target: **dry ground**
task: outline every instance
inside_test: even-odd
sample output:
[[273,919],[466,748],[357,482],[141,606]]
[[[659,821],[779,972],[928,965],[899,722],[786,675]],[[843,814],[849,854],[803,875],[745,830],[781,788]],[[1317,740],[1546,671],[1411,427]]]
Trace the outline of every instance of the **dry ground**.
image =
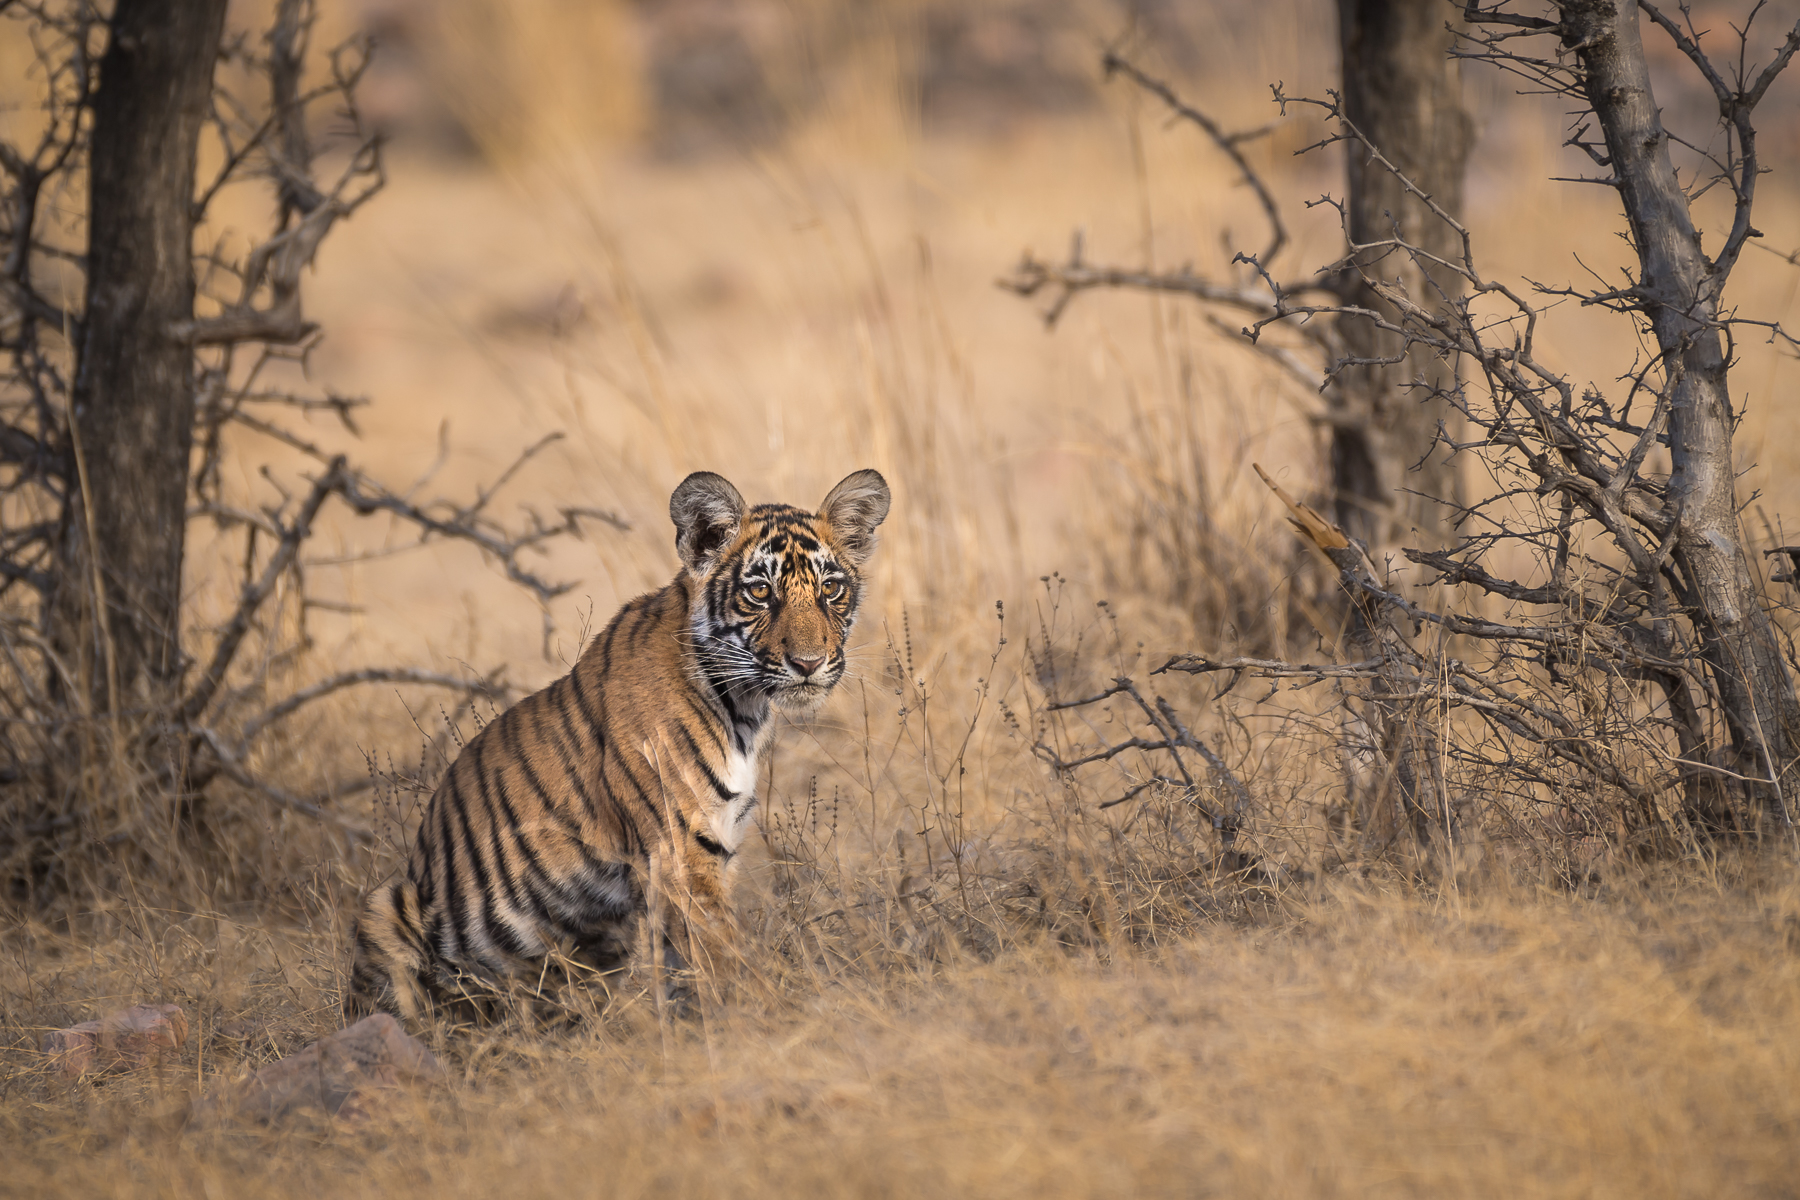
[[[182,1130],[185,1098],[334,1028],[353,897],[391,862],[392,840],[361,850],[248,796],[216,796],[194,862],[51,923],[13,913],[0,936],[0,1193],[25,1195],[710,1194],[1792,1195],[1800,1109],[1800,889],[1787,851],[1635,866],[1600,848],[1480,839],[1427,886],[1335,842],[1326,820],[1339,776],[1315,740],[1171,687],[1259,794],[1258,848],[1276,870],[1256,884],[1214,876],[1210,832],[1153,804],[1097,810],[1120,789],[1109,775],[1063,791],[1028,753],[1043,699],[1165,652],[1287,641],[1294,548],[1249,461],[1306,492],[1319,472],[1318,401],[1193,308],[1134,296],[1087,296],[1048,334],[1033,307],[991,286],[1026,245],[1052,255],[1082,226],[1092,260],[1225,268],[1221,250],[1262,240],[1254,205],[1195,136],[1113,86],[1093,111],[958,130],[921,129],[903,87],[904,37],[873,38],[779,143],[692,159],[664,160],[559,108],[587,57],[508,80],[454,79],[479,159],[395,145],[391,188],[327,243],[307,303],[330,337],[312,357],[310,384],[373,397],[358,439],[317,420],[305,432],[398,485],[430,473],[420,494],[466,494],[547,432],[567,434],[499,495],[501,512],[576,504],[615,509],[634,526],[559,547],[544,569],[581,585],[557,603],[548,655],[534,606],[455,546],[345,563],[388,536],[378,526],[335,517],[309,575],[320,594],[356,608],[311,616],[312,645],[278,684],[377,662],[506,671],[520,685],[545,683],[621,600],[673,574],[666,495],[688,470],[719,469],[752,497],[812,502],[848,470],[876,465],[896,487],[852,683],[811,726],[785,730],[765,784],[772,821],[744,882],[757,974],[694,1022],[667,1024],[629,987],[572,1034],[496,1033],[451,1044],[452,1085],[364,1129]],[[1559,111],[1477,80],[1484,134],[1468,205],[1485,269],[1561,285],[1625,260],[1611,197],[1571,185]],[[258,769],[308,793],[410,760],[441,723],[437,696],[376,690],[321,706],[258,750]],[[1234,70],[1182,80],[1186,92],[1236,126],[1270,120],[1264,82],[1312,92],[1329,85],[1331,6],[1290,0],[1212,50]],[[100,1084],[46,1079],[33,1051],[39,1032],[133,1001],[185,1003],[196,1032],[180,1063],[151,1076]],[[1772,524],[1800,510],[1790,357],[1740,345],[1744,483]],[[1336,229],[1299,202],[1335,186],[1336,160],[1291,157],[1318,132],[1298,122],[1253,145],[1289,205],[1293,271],[1335,256]],[[1640,349],[1614,316],[1565,305],[1541,336],[1569,371],[1606,387]],[[1756,253],[1735,288],[1745,313],[1796,324],[1800,269]],[[236,588],[236,547],[201,536],[192,560],[197,634]],[[1772,247],[1800,247],[1790,130],[1758,215]],[[305,465],[247,434],[234,459],[246,500]],[[478,61],[448,25],[437,70]],[[340,800],[348,813],[393,815],[360,792]]]
[[90,941],[15,933],[2,971],[12,1029],[72,1020],[101,989],[178,1000],[198,1015],[195,1046],[163,1074],[100,1086],[47,1083],[23,1052],[6,1052],[0,1136],[11,1148],[0,1193],[24,1196],[611,1195],[996,1195],[1792,1196],[1800,1066],[1800,895],[1788,862],[1703,864],[1611,883],[1592,896],[1507,888],[1478,900],[1434,899],[1368,886],[1285,892],[1253,921],[1213,924],[1150,954],[1115,941],[1073,950],[1046,936],[987,962],[894,956],[880,970],[824,967],[660,1033],[650,1006],[628,998],[597,1029],[542,1038],[497,1037],[462,1046],[448,1088],[360,1128],[181,1131],[186,1095],[332,1027],[339,935],[330,922],[289,930],[166,914],[139,936]]

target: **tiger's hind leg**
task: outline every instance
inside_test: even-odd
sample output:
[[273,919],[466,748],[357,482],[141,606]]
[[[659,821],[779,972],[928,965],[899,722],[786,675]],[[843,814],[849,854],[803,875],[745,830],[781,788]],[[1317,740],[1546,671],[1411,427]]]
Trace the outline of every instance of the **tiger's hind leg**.
[[428,956],[420,920],[420,906],[416,888],[410,880],[399,878],[372,889],[356,922],[354,935],[355,953],[350,982],[344,1001],[345,1017],[351,1021],[378,1011],[393,1014],[415,1030],[429,1014],[431,1007],[425,982]]

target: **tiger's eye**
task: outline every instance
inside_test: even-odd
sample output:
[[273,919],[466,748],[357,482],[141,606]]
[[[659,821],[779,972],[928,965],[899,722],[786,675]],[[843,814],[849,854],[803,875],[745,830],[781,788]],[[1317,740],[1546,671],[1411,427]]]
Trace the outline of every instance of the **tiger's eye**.
[[822,589],[825,599],[834,600],[844,593],[844,583],[840,580],[832,579],[825,582]]
[[771,591],[770,587],[764,583],[751,584],[745,589],[750,598],[757,601],[767,600]]

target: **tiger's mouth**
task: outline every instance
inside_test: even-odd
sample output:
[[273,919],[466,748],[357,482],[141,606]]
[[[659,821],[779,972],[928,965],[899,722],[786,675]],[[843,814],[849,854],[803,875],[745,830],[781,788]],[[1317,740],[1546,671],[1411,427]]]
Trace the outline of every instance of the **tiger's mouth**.
[[839,680],[842,671],[827,668],[810,677],[798,678],[786,673],[773,681],[773,698],[784,709],[806,711],[817,708],[827,697]]

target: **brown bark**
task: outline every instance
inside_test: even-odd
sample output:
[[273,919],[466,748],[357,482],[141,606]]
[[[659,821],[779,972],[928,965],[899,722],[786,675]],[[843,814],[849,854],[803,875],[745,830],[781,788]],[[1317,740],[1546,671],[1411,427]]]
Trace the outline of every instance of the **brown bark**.
[[1601,127],[1641,268],[1635,291],[1658,343],[1671,390],[1669,500],[1677,531],[1674,552],[1682,600],[1690,608],[1706,665],[1719,694],[1741,775],[1777,781],[1752,789],[1770,810],[1780,814],[1800,732],[1800,703],[1750,568],[1739,530],[1726,357],[1719,325],[1720,293],[1730,266],[1707,258],[1674,169],[1646,64],[1635,0],[1562,0],[1562,40],[1579,55],[1586,94]]
[[[1460,217],[1465,166],[1473,138],[1446,23],[1455,11],[1441,0],[1339,0],[1343,98],[1347,116],[1397,168],[1453,216]],[[1398,364],[1347,368],[1335,389],[1331,462],[1334,514],[1342,527],[1377,551],[1404,541],[1435,549],[1442,543],[1445,508],[1433,499],[1457,499],[1456,472],[1445,449],[1432,450],[1440,421],[1451,423],[1454,411],[1413,382],[1441,385],[1453,378],[1449,365],[1416,347]],[[1457,261],[1463,248],[1456,233],[1404,191],[1398,179],[1352,144],[1348,164],[1347,233],[1358,247],[1398,236],[1431,254]],[[1432,307],[1461,292],[1461,278],[1444,270],[1427,274],[1405,253],[1376,249],[1357,255],[1356,264],[1366,276],[1400,284],[1418,302]],[[1348,316],[1338,324],[1350,358],[1394,358],[1406,351],[1399,338]],[[1389,308],[1358,280],[1345,293],[1344,302],[1383,311]]]
[[[1447,537],[1446,504],[1458,501],[1457,471],[1446,448],[1435,446],[1440,424],[1454,431],[1457,414],[1430,390],[1454,382],[1454,368],[1428,350],[1347,314],[1336,325],[1347,358],[1398,360],[1345,368],[1328,396],[1332,409],[1330,460],[1333,514],[1341,528],[1368,545],[1377,563],[1402,545],[1438,549]],[[1473,137],[1447,23],[1454,11],[1441,0],[1339,0],[1344,114],[1396,169],[1453,217],[1460,217],[1465,168]],[[1359,144],[1351,143],[1347,160],[1346,229],[1356,252],[1341,295],[1345,304],[1382,312],[1396,322],[1399,314],[1377,296],[1369,281],[1396,284],[1419,305],[1434,309],[1461,295],[1463,278],[1448,270],[1427,271],[1411,253],[1374,244],[1398,239],[1433,256],[1457,262],[1463,253],[1460,237]],[[1411,716],[1382,699],[1388,692],[1417,690],[1396,676],[1375,681],[1370,692],[1378,725],[1354,736],[1380,745],[1386,765],[1374,774],[1352,768],[1350,790],[1371,793],[1371,812],[1384,808],[1395,793],[1413,834],[1422,840],[1449,827],[1451,816],[1423,733]],[[1360,606],[1350,613],[1352,642],[1372,644],[1379,636]]]
[[[88,273],[84,328],[72,398],[76,469],[82,495],[70,507],[63,541],[55,640],[75,663],[93,711],[142,710],[166,701],[180,674],[179,602],[194,400],[192,349],[172,331],[193,318],[192,215],[197,143],[206,116],[226,0],[118,0],[94,98],[90,170]],[[96,591],[104,595],[104,611],[94,605]]]

